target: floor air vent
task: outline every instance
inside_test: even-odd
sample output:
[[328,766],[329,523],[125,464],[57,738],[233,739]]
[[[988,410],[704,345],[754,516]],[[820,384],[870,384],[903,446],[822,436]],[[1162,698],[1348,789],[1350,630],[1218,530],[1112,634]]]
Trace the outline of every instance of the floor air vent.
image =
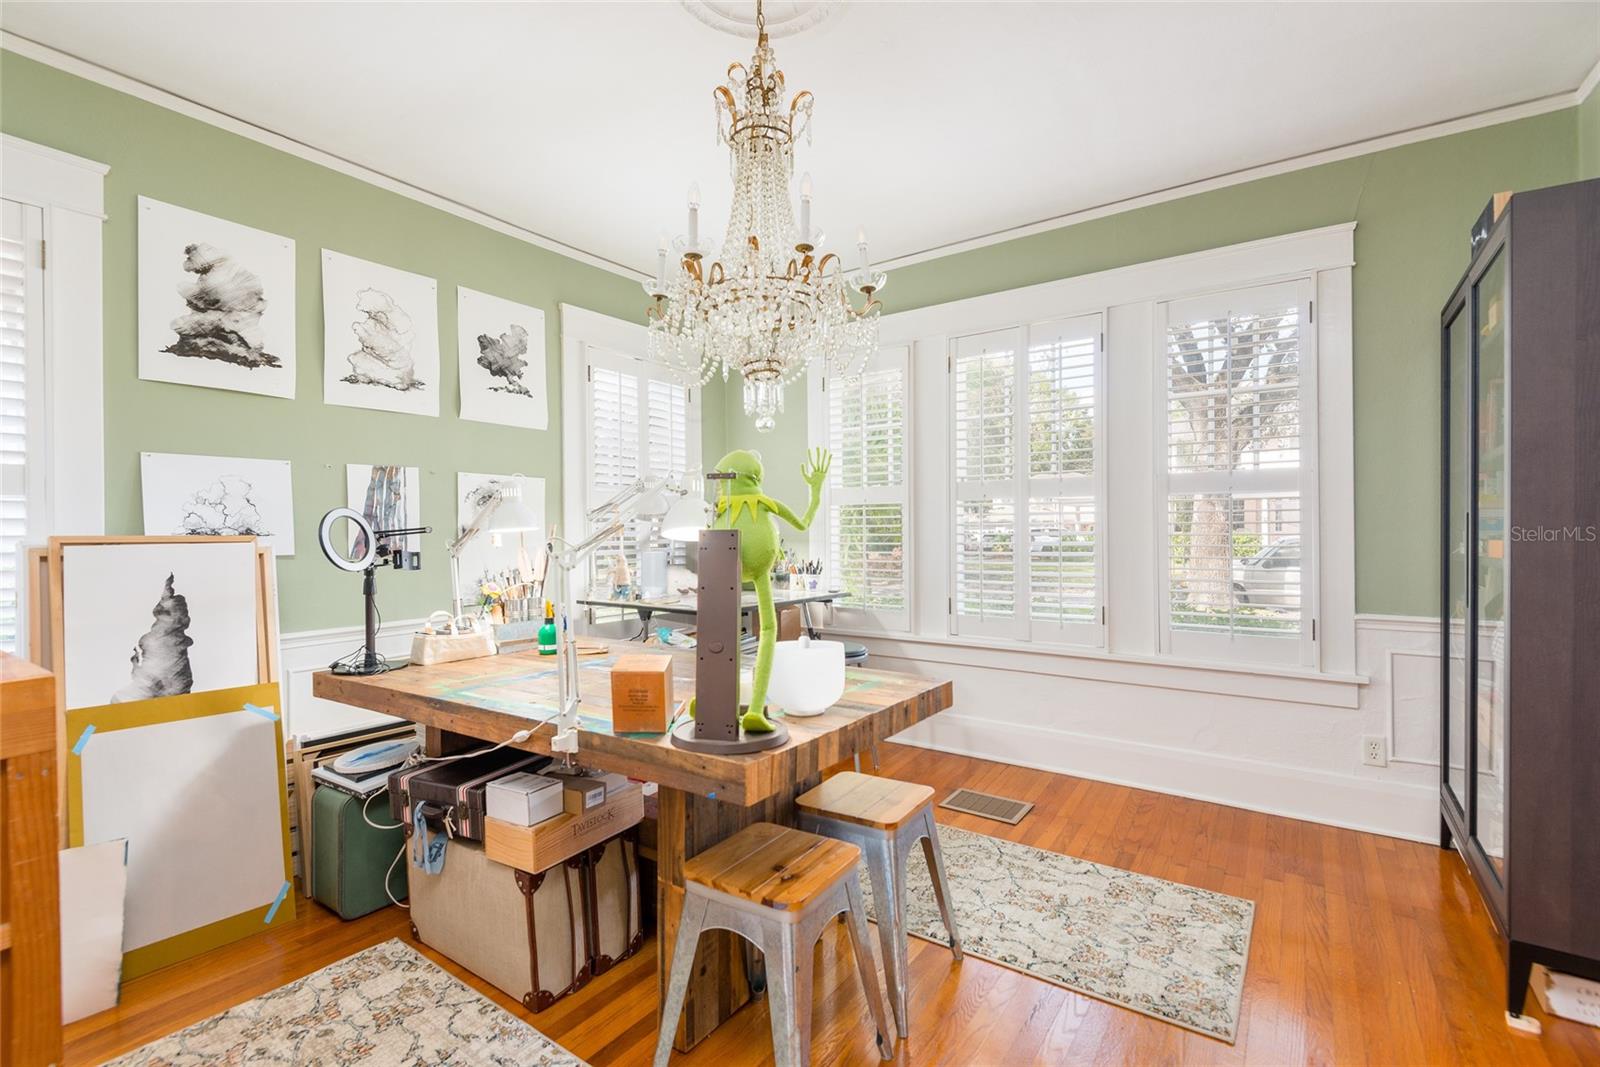
[[1015,825],[1031,811],[1033,804],[1017,800],[984,793],[961,787],[940,803],[941,807]]

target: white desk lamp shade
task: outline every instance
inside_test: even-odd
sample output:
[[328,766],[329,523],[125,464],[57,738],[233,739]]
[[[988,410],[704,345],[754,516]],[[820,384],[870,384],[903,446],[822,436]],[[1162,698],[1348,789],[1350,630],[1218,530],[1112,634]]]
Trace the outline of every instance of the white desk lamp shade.
[[709,507],[701,496],[690,492],[674,501],[661,521],[661,533],[666,539],[677,542],[693,542],[698,540],[699,531],[708,527],[710,522]]
[[490,519],[488,529],[491,534],[510,533],[540,530],[539,520],[522,501],[520,491],[514,489],[502,491],[502,498]]
[[768,702],[784,709],[788,716],[810,716],[822,714],[841,698],[845,685],[845,667],[844,646],[842,642],[815,640],[802,636],[798,641],[776,642],[768,691]]

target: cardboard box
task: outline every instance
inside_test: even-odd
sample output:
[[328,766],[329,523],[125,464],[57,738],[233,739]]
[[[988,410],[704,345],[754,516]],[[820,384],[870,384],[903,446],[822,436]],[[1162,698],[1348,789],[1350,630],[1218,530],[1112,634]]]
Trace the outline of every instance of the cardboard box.
[[606,799],[606,785],[602,779],[594,777],[572,776],[563,776],[560,780],[563,787],[563,809],[566,813],[580,815],[591,811],[603,805]]
[[626,654],[618,657],[611,671],[612,703],[612,727],[614,733],[665,733],[673,705],[673,658],[667,655],[645,654]]
[[502,820],[520,826],[532,826],[562,813],[564,809],[564,790],[559,780],[542,775],[527,773],[519,773],[491,782],[486,788],[486,810],[489,817]]

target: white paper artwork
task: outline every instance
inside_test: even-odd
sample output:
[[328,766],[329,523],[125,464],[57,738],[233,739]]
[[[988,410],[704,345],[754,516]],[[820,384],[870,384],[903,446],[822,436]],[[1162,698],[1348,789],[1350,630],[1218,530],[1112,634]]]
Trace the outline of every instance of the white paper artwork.
[[544,314],[543,310],[458,286],[458,356],[461,397],[460,416],[465,419],[539,430],[548,429]]
[[324,401],[331,404],[438,417],[441,391],[436,280],[324,249],[322,253],[325,338],[324,357]]
[[293,556],[295,551],[291,467],[288,461],[280,460],[153,453],[141,453],[141,478],[145,535],[171,535],[212,536],[253,535],[272,548],[277,556]]

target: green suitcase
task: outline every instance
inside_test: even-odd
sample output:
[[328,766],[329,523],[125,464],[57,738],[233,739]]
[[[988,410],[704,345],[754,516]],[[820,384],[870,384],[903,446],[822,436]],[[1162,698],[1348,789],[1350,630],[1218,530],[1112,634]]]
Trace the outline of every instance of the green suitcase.
[[[396,856],[406,845],[402,828],[377,829],[363,819],[361,799],[323,785],[315,790],[312,806],[313,836],[313,898],[347,920],[360,917],[392,903],[385,889],[385,878],[396,901],[407,899],[406,860],[395,861]],[[388,824],[390,815],[386,798],[378,795],[367,808],[373,823]]]

